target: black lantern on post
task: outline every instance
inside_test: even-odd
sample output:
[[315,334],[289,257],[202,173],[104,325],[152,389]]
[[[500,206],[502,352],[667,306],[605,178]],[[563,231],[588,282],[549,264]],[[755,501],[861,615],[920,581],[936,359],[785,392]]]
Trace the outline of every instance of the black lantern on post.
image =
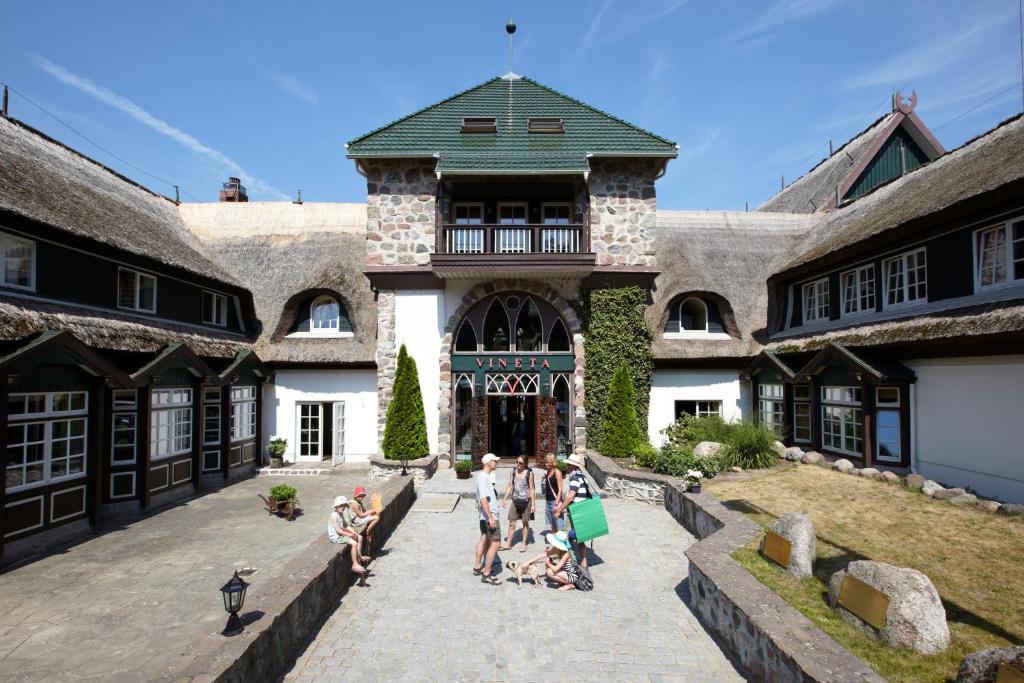
[[409,458],[407,454],[400,455],[401,468],[402,466],[401,472],[401,476],[406,476],[409,474],[407,469]]
[[227,636],[237,635],[243,631],[243,625],[238,613],[243,608],[246,591],[249,584],[239,577],[236,570],[233,577],[221,588],[225,609],[230,615],[222,635]]

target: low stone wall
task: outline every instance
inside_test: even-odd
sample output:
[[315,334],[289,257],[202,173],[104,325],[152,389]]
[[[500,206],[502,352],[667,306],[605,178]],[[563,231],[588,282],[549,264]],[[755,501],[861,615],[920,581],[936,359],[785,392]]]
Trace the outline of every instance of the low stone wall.
[[[309,641],[355,580],[351,572],[350,547],[330,544],[325,532],[297,557],[288,562],[278,577],[257,584],[247,595],[242,616],[259,611],[265,615],[238,636],[226,638],[217,631],[196,638],[163,674],[160,680],[180,682],[186,681],[236,683],[253,683],[278,681],[290,669]],[[374,550],[379,549],[404,517],[416,498],[413,479],[386,481],[381,488],[383,507],[374,539]]]
[[776,594],[758,581],[731,557],[731,553],[762,535],[762,528],[738,512],[727,509],[713,495],[686,493],[684,484],[677,478],[626,470],[613,460],[593,453],[587,462],[588,470],[600,486],[613,482],[622,496],[651,502],[641,492],[660,487],[663,505],[688,531],[701,540],[685,550],[689,564],[690,604],[705,624],[724,640],[753,680],[792,681],[885,681],[866,664],[846,650]]
[[[438,455],[431,455],[414,460],[408,461],[407,469],[412,476],[417,490],[436,473],[438,465]],[[370,479],[378,481],[386,481],[401,474],[402,467],[401,461],[387,459],[380,455],[371,455],[369,459],[371,468]]]
[[678,479],[659,474],[639,472],[623,468],[613,459],[594,452],[588,452],[586,461],[587,470],[604,493],[612,497],[634,500],[659,506],[665,505],[666,489]]

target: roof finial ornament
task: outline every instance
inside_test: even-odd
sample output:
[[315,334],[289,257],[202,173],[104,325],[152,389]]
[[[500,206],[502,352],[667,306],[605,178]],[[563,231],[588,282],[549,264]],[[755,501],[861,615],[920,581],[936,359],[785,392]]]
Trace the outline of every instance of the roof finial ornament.
[[892,111],[898,111],[905,115],[909,115],[915,108],[917,103],[917,99],[916,90],[913,90],[909,101],[905,101],[900,91],[896,90],[893,94],[892,99]]
[[509,75],[514,75],[513,41],[513,34],[515,33],[517,28],[513,18],[510,17],[506,25],[505,29],[509,37]]

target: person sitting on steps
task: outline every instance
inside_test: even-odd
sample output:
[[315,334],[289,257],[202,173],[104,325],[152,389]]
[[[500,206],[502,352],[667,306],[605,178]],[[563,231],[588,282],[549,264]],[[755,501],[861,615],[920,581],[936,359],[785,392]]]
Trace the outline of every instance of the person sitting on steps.
[[372,549],[373,530],[380,520],[378,512],[374,510],[366,510],[362,504],[367,494],[364,486],[356,486],[354,496],[347,511],[347,520],[354,530],[366,540],[366,547],[368,551]]
[[347,498],[343,496],[337,496],[334,500],[333,511],[330,516],[326,527],[331,544],[349,544],[352,561],[352,571],[357,574],[363,574],[366,570],[362,563],[368,563],[371,558],[365,555],[361,555],[361,537],[346,521],[346,511],[349,505]]

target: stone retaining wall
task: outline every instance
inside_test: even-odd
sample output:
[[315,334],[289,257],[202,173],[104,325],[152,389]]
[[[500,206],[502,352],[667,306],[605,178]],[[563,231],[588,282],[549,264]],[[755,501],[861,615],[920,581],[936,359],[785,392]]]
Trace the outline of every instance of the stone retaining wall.
[[[401,461],[387,459],[380,455],[372,455],[370,459],[370,479],[377,481],[387,481],[395,477],[401,477],[402,466]],[[431,455],[418,459],[409,461],[407,467],[417,489],[421,488],[423,484],[435,474],[438,466],[438,455]]]
[[731,553],[762,535],[762,528],[740,513],[727,509],[713,495],[686,493],[681,479],[626,470],[612,459],[592,453],[587,462],[588,470],[600,485],[610,484],[614,489],[608,491],[611,495],[653,502],[657,496],[645,497],[645,492],[661,489],[662,503],[678,522],[700,540],[685,551],[689,564],[690,603],[705,625],[724,640],[753,680],[790,681],[885,681],[866,664],[846,650],[776,594],[758,581],[731,557]]
[[[215,631],[196,638],[168,668],[159,681],[192,682],[254,683],[278,681],[289,669],[355,579],[351,572],[350,547],[330,544],[325,531],[301,554],[287,563],[279,576],[264,582],[255,582],[246,599],[242,616],[259,611],[264,616],[239,635],[229,638],[220,635],[218,623]],[[383,506],[380,523],[376,530],[373,550],[379,549],[404,517],[416,498],[412,477],[387,482],[382,485]]]

